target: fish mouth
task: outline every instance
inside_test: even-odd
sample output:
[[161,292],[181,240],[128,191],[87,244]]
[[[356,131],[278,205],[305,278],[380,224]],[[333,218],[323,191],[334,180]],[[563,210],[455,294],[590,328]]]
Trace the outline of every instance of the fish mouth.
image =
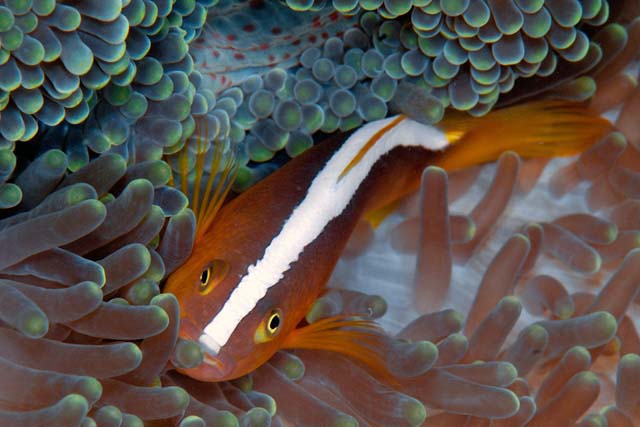
[[206,333],[202,333],[198,339],[199,342],[205,350],[208,355],[216,357],[220,353],[221,345],[212,337]]
[[197,326],[192,320],[187,317],[181,317],[180,322],[180,330],[179,334],[181,338],[192,341],[198,342],[202,329]]
[[216,380],[222,380],[227,378],[233,369],[233,363],[223,363],[219,358],[213,357],[206,353],[204,354],[203,363],[207,366],[206,370],[208,374],[214,376]]
[[231,357],[220,352],[221,348],[213,338],[204,333],[190,318],[182,317],[180,327],[180,336],[185,339],[199,343],[203,352],[203,362],[195,368],[181,369],[185,374],[202,381],[220,381],[228,378],[235,368],[236,363]]
[[219,381],[228,379],[234,370],[236,365],[235,360],[227,355],[218,351],[216,351],[203,341],[202,335],[199,340],[203,350],[203,361],[201,365],[203,374],[205,374],[208,380],[212,380]]
[[231,360],[226,360],[225,358],[213,357],[204,352],[203,357],[203,361],[198,366],[191,368],[177,368],[178,371],[194,379],[205,382],[217,382],[231,379],[235,368],[235,363]]

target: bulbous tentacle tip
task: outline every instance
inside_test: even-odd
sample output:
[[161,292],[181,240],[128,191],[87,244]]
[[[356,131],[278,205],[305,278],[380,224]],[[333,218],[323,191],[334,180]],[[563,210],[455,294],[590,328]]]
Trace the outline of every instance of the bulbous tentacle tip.
[[414,377],[423,374],[433,367],[438,357],[438,347],[429,341],[419,341],[411,343],[406,343],[399,341],[393,344],[391,354],[388,358],[387,365],[391,374],[399,378]]
[[174,366],[181,368],[193,368],[201,364],[204,358],[203,351],[199,344],[192,341],[179,339],[177,343],[171,360]]
[[328,420],[330,426],[335,427],[357,427],[359,424],[357,420],[352,416],[344,414],[337,415],[333,420]]
[[47,317],[39,310],[37,311],[29,311],[22,313],[17,320],[16,328],[27,336],[33,338],[41,338],[48,332],[49,324]]
[[180,421],[179,427],[206,427],[206,424],[204,420],[198,416],[192,415],[185,417]]
[[399,405],[403,414],[404,419],[405,419],[409,426],[414,427],[421,426],[424,422],[427,416],[427,411],[424,405],[416,399],[408,398],[406,401]]
[[271,424],[271,415],[266,409],[258,407],[254,407],[241,416],[239,420],[239,425],[242,427],[269,427]]

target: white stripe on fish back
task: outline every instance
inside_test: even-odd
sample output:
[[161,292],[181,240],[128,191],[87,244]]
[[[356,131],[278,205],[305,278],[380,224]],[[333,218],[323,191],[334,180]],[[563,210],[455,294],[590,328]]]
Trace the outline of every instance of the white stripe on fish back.
[[367,142],[380,130],[391,123],[396,117],[368,123],[355,132],[330,159],[312,182],[305,197],[295,209],[266,249],[262,258],[248,268],[246,273],[232,292],[222,308],[205,328],[199,340],[208,352],[214,355],[225,345],[239,324],[256,306],[270,288],[278,283],[307,246],[319,236],[331,220],[341,214],[351,200],[361,184],[379,158],[397,146],[420,146],[432,150],[443,149],[448,143],[445,134],[436,128],[419,123],[407,118],[388,130],[340,180],[340,175]]

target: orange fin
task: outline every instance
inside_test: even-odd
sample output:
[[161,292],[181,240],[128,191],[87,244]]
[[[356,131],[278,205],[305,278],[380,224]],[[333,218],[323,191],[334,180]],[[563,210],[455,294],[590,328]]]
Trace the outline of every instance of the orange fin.
[[346,175],[364,156],[376,143],[380,138],[384,136],[387,132],[393,128],[401,122],[407,118],[403,115],[399,115],[393,120],[388,124],[376,132],[359,151],[345,168],[340,174],[338,179],[340,179]]
[[459,113],[450,113],[439,125],[445,131],[452,145],[436,156],[433,164],[441,167],[448,171],[456,170],[471,166],[494,161],[505,151],[513,151],[525,158],[567,156],[577,154],[583,151],[612,129],[611,123],[581,103],[555,100],[543,100],[495,110],[483,117],[475,118]]
[[[179,178],[179,189],[189,197],[190,206],[196,217],[196,240],[202,237],[214,221],[216,215],[229,192],[238,172],[238,166],[236,160],[236,147],[228,140],[219,140],[207,141],[205,136],[208,132],[206,128],[201,133],[196,126],[195,137],[191,147],[186,143],[184,147],[177,155],[173,157]],[[172,176],[171,185],[177,186]]]
[[378,227],[389,215],[395,211],[400,203],[400,198],[386,205],[368,212],[364,215],[364,219],[369,222],[374,229]]
[[[588,109],[585,104],[558,100],[542,100],[495,110],[483,117],[473,117],[461,112],[448,112],[444,119],[437,125],[444,131],[451,145],[434,154],[432,165],[441,167],[449,172],[497,160],[504,151],[513,151],[525,158],[541,157],[546,158],[575,155],[585,150],[613,129],[612,124],[594,111]],[[366,213],[365,217],[375,228],[394,210],[398,200]],[[420,181],[416,181],[416,190]]]
[[391,382],[395,381],[392,374],[388,371],[384,355],[386,346],[385,336],[382,330],[375,322],[351,316],[339,315],[332,317],[326,318],[297,329],[291,332],[283,344],[283,348],[296,349],[324,350],[338,353],[360,362],[379,378]]

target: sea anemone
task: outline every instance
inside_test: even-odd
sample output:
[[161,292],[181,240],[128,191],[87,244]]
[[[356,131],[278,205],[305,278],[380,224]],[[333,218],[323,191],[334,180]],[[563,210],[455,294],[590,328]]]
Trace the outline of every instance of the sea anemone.
[[[383,225],[372,242],[366,231],[352,245],[363,248],[362,237],[371,244],[370,255],[343,261],[334,280],[350,288],[372,290],[388,297],[391,318],[386,324],[389,330],[400,330],[399,336],[412,340],[433,340],[440,351],[436,364],[449,373],[484,384],[502,385],[517,394],[521,405],[513,416],[492,422],[498,425],[557,426],[586,425],[634,425],[638,420],[636,392],[630,381],[639,374],[638,353],[640,349],[636,321],[640,251],[636,210],[638,183],[638,148],[616,131],[572,161],[553,160],[545,171],[546,161],[523,161],[506,152],[493,169],[463,171],[449,177],[441,169],[429,168],[424,171],[422,195],[407,201],[394,219]],[[449,402],[457,403],[464,393],[451,382],[422,398],[436,399],[451,390],[451,400],[424,403],[437,410],[424,425],[487,425],[481,414],[446,407]],[[619,129],[628,120],[634,95],[628,98],[617,121]],[[382,249],[392,261],[379,262]],[[463,215],[449,214],[449,203],[454,210],[469,213]],[[420,398],[420,389],[409,388],[411,395]],[[478,201],[477,188],[487,189]],[[388,255],[389,244],[399,255]],[[405,327],[404,321],[420,316]],[[510,366],[485,364],[509,362]],[[617,181],[621,172],[628,179]]]
[[[626,67],[638,56],[640,15],[632,2],[582,1],[332,1],[240,2],[230,1],[35,1],[5,1],[0,7],[0,317],[0,427],[29,426],[279,426],[632,426],[640,419],[637,385],[640,380],[640,339],[637,329],[637,304],[640,275],[640,169],[637,72]],[[578,157],[567,160],[525,160],[506,152],[495,165],[448,174],[437,167],[424,170],[421,193],[407,199],[376,229],[364,221],[357,228],[327,292],[315,303],[305,320],[312,325],[338,314],[378,320],[385,330],[376,332],[392,381],[343,356],[312,350],[283,351],[247,377],[228,382],[202,384],[174,370],[198,365],[203,358],[198,344],[178,338],[179,314],[177,298],[160,290],[164,279],[187,258],[193,244],[195,219],[185,195],[169,185],[175,153],[224,150],[234,155],[240,170],[233,189],[241,192],[289,158],[299,155],[329,132],[345,131],[398,110],[428,124],[439,121],[446,106],[482,115],[494,106],[541,95],[583,101],[595,94],[589,105],[599,112],[618,110],[615,131]],[[205,130],[207,145],[199,147],[193,132]]]
[[[35,2],[8,2],[1,9],[3,17],[3,46],[6,50],[3,65],[3,87],[5,98],[1,131],[4,141],[28,140],[34,137],[39,128],[38,121],[47,126],[56,126],[63,120],[72,124],[83,122],[89,115],[95,90],[101,89],[113,81],[127,86],[134,78],[136,67],[134,58],[141,59],[149,49],[149,40],[144,41],[148,27],[156,23],[156,18],[147,16],[147,23],[137,18],[141,13],[138,6],[137,15],[133,13],[136,6],[124,7],[120,1],[90,2],[65,4],[54,1],[39,1]],[[170,11],[160,10],[161,18],[167,15]],[[143,34],[137,27],[140,23]],[[156,6],[155,17],[159,13]]]
[[28,190],[23,201],[24,210],[0,221],[0,288],[2,305],[0,316],[2,321],[0,358],[5,374],[1,380],[2,400],[0,422],[3,426],[52,424],[62,426],[90,425],[88,413],[95,419],[128,419],[127,425],[140,425],[140,419],[179,415],[188,403],[188,395],[182,389],[150,387],[173,353],[177,334],[177,302],[172,295],[161,294],[157,283],[188,255],[194,227],[194,217],[186,208],[187,201],[182,194],[166,186],[170,169],[164,162],[141,163],[128,168],[120,156],[109,154],[100,157],[72,174],[48,181],[38,174],[35,166],[44,164],[49,153],[39,157],[16,178]]
[[[397,110],[405,112],[407,90],[396,90],[401,83],[422,89],[420,108],[413,108],[409,114],[426,123],[438,122],[445,106],[480,115],[487,112],[498,102],[505,102],[568,81],[567,96],[584,99],[594,93],[594,81],[583,74],[601,66],[627,42],[626,24],[633,13],[620,6],[610,7],[607,2],[506,2],[503,8],[491,2],[453,2],[442,9],[437,2],[316,2],[184,1],[137,1],[82,5],[50,2],[6,9],[8,32],[19,32],[42,49],[29,49],[25,41],[9,53],[4,68],[8,77],[3,106],[3,145],[12,149],[14,141],[37,139],[67,152],[71,171],[87,163],[91,153],[114,152],[135,161],[160,159],[163,154],[176,153],[195,130],[197,121],[206,123],[212,138],[232,138],[245,147],[235,189],[243,190],[272,170],[257,164],[271,161],[281,149],[292,158],[312,146],[314,133],[348,130]],[[22,49],[32,55],[43,50],[43,57],[28,61],[17,53]],[[39,77],[31,83],[26,68]]]
[[[357,14],[360,9],[371,11],[362,15],[362,26],[370,32],[373,44],[368,61],[377,61],[381,70],[392,78],[416,77],[432,90],[446,105],[478,115],[489,111],[502,93],[509,92],[518,78],[547,77],[555,72],[559,62],[580,63],[590,52],[589,36],[579,28],[587,26],[600,26],[609,20],[610,5],[606,2],[554,1],[520,2],[509,1],[501,2],[480,0],[443,2],[431,1],[361,1],[333,2],[333,6],[342,13]],[[288,5],[296,10],[310,9],[326,2],[286,1]],[[593,51],[583,67],[594,67]]]

